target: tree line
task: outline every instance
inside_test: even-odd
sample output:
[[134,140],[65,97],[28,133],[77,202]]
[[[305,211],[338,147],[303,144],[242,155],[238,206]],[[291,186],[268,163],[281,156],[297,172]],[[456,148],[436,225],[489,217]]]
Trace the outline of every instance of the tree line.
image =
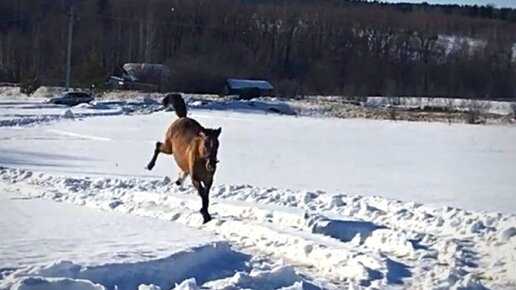
[[[379,95],[392,96],[430,96],[516,99],[516,10],[489,6],[434,5],[422,4],[388,4],[375,2],[344,0],[145,0],[2,0],[0,4],[0,82],[20,82],[33,77],[43,84],[64,85],[69,19],[73,18],[72,79],[75,86],[87,87],[92,83],[102,85],[106,78],[124,63],[131,62],[160,63],[169,66],[170,74],[164,90],[203,93],[218,93],[223,82],[227,77],[268,79],[274,83],[278,94],[289,96],[309,94],[361,96]],[[70,5],[75,5],[74,14],[70,16]]]

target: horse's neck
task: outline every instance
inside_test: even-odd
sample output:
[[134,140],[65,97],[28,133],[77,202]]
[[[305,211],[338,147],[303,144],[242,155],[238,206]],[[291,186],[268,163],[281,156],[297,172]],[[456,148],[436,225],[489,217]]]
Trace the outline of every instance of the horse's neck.
[[204,156],[204,148],[202,145],[202,141],[203,141],[201,137],[197,137],[193,139],[190,145],[190,151],[192,152],[193,156],[196,160],[199,160],[206,159],[206,156]]

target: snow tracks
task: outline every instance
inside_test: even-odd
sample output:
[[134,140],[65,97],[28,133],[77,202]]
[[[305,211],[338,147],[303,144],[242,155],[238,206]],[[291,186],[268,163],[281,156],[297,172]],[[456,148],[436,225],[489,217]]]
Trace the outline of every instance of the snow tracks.
[[0,184],[9,192],[28,198],[42,198],[112,211],[178,222],[184,225],[221,235],[235,251],[253,257],[254,268],[261,262],[276,265],[267,271],[239,271],[233,276],[209,281],[186,280],[179,287],[194,289],[199,281],[206,287],[217,289],[253,288],[274,289],[288,286],[292,289],[344,289],[386,288],[413,289],[475,289],[516,287],[516,258],[510,254],[516,247],[516,217],[511,215],[471,212],[449,207],[432,208],[416,203],[408,203],[376,197],[353,196],[315,192],[293,191],[247,186],[218,186],[211,189],[212,204],[210,208],[214,220],[204,226],[199,212],[200,200],[191,186],[176,187],[169,178],[158,180],[94,178],[75,178],[4,168],[0,170]]

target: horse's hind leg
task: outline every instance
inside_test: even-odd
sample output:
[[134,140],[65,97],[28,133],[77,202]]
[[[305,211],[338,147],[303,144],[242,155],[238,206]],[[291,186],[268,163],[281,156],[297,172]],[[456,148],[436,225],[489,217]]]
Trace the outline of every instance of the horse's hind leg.
[[188,173],[186,172],[180,172],[178,178],[175,183],[178,186],[182,185],[184,181],[188,175]]
[[167,141],[164,143],[158,141],[156,143],[154,152],[150,162],[148,163],[147,168],[148,170],[152,170],[155,165],[157,158],[160,152],[161,153],[168,154],[172,154],[172,147],[170,143],[170,142]]

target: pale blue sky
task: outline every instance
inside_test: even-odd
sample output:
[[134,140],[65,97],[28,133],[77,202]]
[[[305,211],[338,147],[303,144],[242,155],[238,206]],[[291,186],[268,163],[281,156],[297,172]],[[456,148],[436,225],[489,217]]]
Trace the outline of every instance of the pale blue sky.
[[386,2],[404,2],[419,3],[426,2],[430,4],[450,4],[471,5],[482,5],[493,4],[499,8],[505,7],[516,8],[516,0],[380,0]]

